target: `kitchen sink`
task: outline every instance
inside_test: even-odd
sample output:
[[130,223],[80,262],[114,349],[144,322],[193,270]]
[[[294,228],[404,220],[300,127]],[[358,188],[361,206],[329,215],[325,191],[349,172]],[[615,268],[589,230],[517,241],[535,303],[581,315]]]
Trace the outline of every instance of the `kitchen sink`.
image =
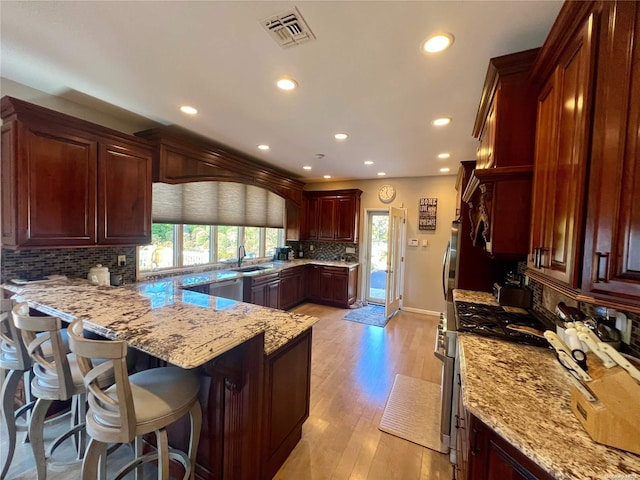
[[253,266],[249,266],[233,268],[231,270],[239,272],[252,272],[267,269],[271,267],[266,266],[254,265]]

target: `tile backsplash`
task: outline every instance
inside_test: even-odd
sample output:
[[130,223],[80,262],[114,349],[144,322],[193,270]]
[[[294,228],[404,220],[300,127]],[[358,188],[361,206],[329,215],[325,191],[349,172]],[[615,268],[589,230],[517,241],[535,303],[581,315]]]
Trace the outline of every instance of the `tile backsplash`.
[[[573,306],[577,307],[583,312],[588,315],[595,316],[594,307],[593,305],[575,301],[566,296],[551,289],[538,282],[530,278],[528,286],[532,291],[533,305],[533,309],[551,320],[555,319],[555,314],[552,310],[559,302],[563,301],[569,306]],[[632,321],[631,340],[629,347],[625,346],[622,348],[634,356],[640,358],[640,315],[622,311]]]
[[[302,245],[304,258],[320,260],[341,260],[343,257],[346,261],[355,262],[359,261],[359,247],[357,244],[347,243],[308,241],[297,242],[291,241],[286,244],[292,247],[297,257],[300,245]],[[345,253],[348,247],[355,249],[355,253]]]
[[[109,268],[110,273],[122,274],[125,283],[135,282],[136,274],[136,247],[101,247],[99,248],[45,249],[41,250],[18,250],[2,249],[0,275],[0,281],[5,282],[13,278],[18,278],[28,280],[34,280],[41,279],[45,276],[55,274],[78,278],[86,278],[90,268],[97,264],[101,264]],[[126,266],[122,267],[117,265],[117,259],[119,255],[126,255]]]

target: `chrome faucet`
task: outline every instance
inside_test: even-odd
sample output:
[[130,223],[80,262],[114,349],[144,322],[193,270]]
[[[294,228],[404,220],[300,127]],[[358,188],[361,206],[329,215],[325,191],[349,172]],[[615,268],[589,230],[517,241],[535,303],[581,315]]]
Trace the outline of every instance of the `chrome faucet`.
[[237,263],[238,267],[242,267],[241,266],[243,259],[246,255],[245,247],[242,245],[241,244],[238,248],[238,261]]

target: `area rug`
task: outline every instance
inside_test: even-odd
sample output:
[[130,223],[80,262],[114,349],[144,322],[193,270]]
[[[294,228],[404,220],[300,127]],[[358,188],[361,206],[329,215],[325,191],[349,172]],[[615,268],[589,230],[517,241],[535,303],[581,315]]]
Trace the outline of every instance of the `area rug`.
[[379,429],[393,435],[441,453],[448,453],[448,448],[442,444],[440,437],[440,401],[441,392],[439,384],[403,375],[397,374],[380,422]]
[[381,327],[385,327],[385,326],[389,319],[385,318],[384,306],[380,305],[370,304],[366,306],[352,310],[342,319],[356,322]]

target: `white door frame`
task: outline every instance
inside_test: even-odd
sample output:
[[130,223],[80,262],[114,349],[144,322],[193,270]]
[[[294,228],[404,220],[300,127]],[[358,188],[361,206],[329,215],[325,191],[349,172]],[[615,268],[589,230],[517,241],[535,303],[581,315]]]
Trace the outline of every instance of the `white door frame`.
[[[383,208],[364,208],[364,219],[365,217],[363,237],[365,241],[363,243],[360,256],[361,257],[360,282],[362,295],[360,296],[364,302],[369,294],[370,283],[369,285],[369,245],[370,241],[369,234],[369,217],[371,213],[385,213],[390,214],[390,207]],[[406,208],[402,208],[404,211],[404,220],[401,232],[401,236],[400,245],[402,261],[398,275],[398,279],[400,286],[400,291],[404,292],[405,251],[406,245]],[[402,298],[399,305],[402,309]]]

